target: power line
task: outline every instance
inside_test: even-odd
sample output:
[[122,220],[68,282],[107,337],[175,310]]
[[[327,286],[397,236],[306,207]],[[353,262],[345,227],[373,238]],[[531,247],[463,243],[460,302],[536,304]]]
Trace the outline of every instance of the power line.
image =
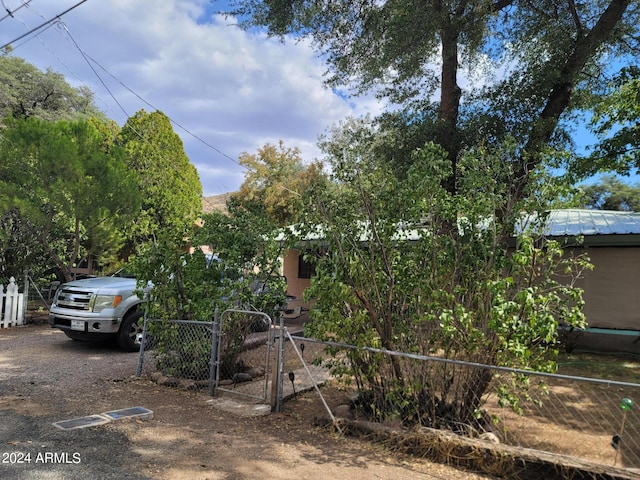
[[[81,83],[86,86],[83,81],[49,46],[43,39],[42,34],[44,30],[34,37],[38,39],[38,40],[57,60],[61,64],[68,70],[70,74],[76,78]],[[44,15],[39,12],[27,4],[31,2],[31,0],[24,1],[23,6],[26,6],[31,9],[41,18],[46,21],[47,19]],[[66,25],[63,21],[59,21],[46,27],[46,31],[54,25],[67,31],[68,31]],[[18,45],[13,47],[14,50],[18,48],[32,39],[28,39]],[[100,97],[98,97],[105,105],[109,109],[109,105]],[[20,21],[27,29],[30,28],[24,21],[20,20]],[[63,36],[68,42],[68,37]]]
[[[92,62],[137,98],[154,110],[161,111],[161,110],[146,100],[111,73],[97,61],[83,51],[72,35],[65,23],[59,18],[88,0],[82,0],[69,9],[47,21],[23,35],[17,38],[0,48],[0,50],[13,43],[45,27],[49,28],[53,25],[58,25],[68,34],[68,39],[80,53],[105,89],[127,118],[130,116],[106,84],[93,66]],[[237,160],[214,146],[178,122],[167,116],[172,123],[181,129],[186,133],[212,150],[248,171],[252,171],[252,169],[242,164]],[[299,195],[299,193],[290,189],[285,185],[277,182],[282,188],[292,193]],[[26,0],[24,6],[32,0]],[[142,138],[142,134],[135,132]],[[53,54],[49,48],[45,45],[46,48]],[[4,6],[4,0],[0,1]]]
[[[77,79],[82,82],[79,78],[61,58],[52,50],[42,38],[41,35],[36,35],[35,38],[37,38],[42,45],[73,75]],[[28,6],[31,0],[23,0],[23,4],[12,12],[16,12],[20,8],[24,6]],[[17,19],[23,24],[25,28],[29,29],[30,28],[23,20]],[[25,43],[31,39],[27,39],[27,40],[19,45],[13,47],[14,50]],[[36,12],[42,19],[47,20],[41,13]],[[46,30],[57,24],[55,23],[47,26]],[[0,0],[2,4],[6,8],[4,4],[4,0]],[[6,16],[0,19],[1,22]],[[58,23],[65,24],[62,22],[56,22]],[[17,18],[11,15],[13,18]]]
[[[154,110],[161,111],[160,109],[149,102],[125,84],[118,78],[111,73],[97,61],[81,49],[77,42],[73,38],[69,30],[65,25],[65,30],[76,48],[87,62],[91,61],[128,91],[145,104]],[[170,121],[189,135],[217,153],[244,168],[248,170],[246,166],[242,165],[239,161],[217,148],[196,134],[192,132],[187,128],[170,117],[168,117]],[[111,96],[128,118],[128,116],[126,112],[106,85],[92,65],[90,64],[91,69],[96,75],[102,84],[107,90]]]
[[48,20],[43,23],[11,41],[2,46],[0,46],[0,50],[3,50],[8,47],[12,44],[46,27],[55,22],[60,20],[60,18],[66,14],[79,6],[88,0],[82,0],[63,12]]
[[[74,45],[112,99],[124,114],[126,119],[130,116],[92,65],[95,64],[128,91],[154,110],[159,111],[161,110],[150,103],[112,74],[98,62],[83,51],[71,33],[68,26],[59,18],[88,0],[82,0],[62,13],[46,21],[1,47],[0,50],[46,27],[47,29],[54,25],[58,25],[66,32],[68,40]],[[185,132],[222,156],[241,166],[246,169],[247,167],[241,164],[234,158],[217,148],[176,121],[168,117],[171,122],[180,128]],[[54,56],[60,60],[42,40],[38,35],[36,35],[43,44]],[[23,0],[25,3],[19,7],[26,6],[32,0]],[[0,0],[0,1],[4,7],[4,0]],[[65,66],[64,62],[60,62]],[[27,25],[22,22],[27,28]]]
[[89,61],[87,56],[79,46],[64,22],[60,21],[58,23],[66,32],[72,42],[96,76],[105,89],[127,118],[130,117],[126,111],[109,88],[105,83]]
[[[112,99],[124,114],[126,119],[130,116],[92,65],[95,64],[128,91],[154,110],[158,111],[161,110],[150,103],[125,84],[112,74],[96,60],[83,51],[71,33],[67,26],[60,18],[62,16],[88,0],[83,0],[64,12],[34,28],[0,48],[0,50],[13,43],[20,40],[25,37],[46,27],[47,29],[54,25],[58,25],[66,32],[68,40],[74,45]],[[222,156],[241,166],[246,169],[247,167],[241,164],[234,158],[217,148],[176,121],[168,117],[171,122],[180,128],[185,132]],[[54,54],[48,46],[36,35],[47,49],[59,60],[58,56]],[[28,0],[21,6],[25,6],[32,0]],[[0,1],[4,6],[4,0]],[[23,25],[27,26],[23,21]],[[62,65],[66,65],[61,61]],[[41,15],[42,18],[46,18]]]
[[22,8],[28,5],[32,0],[23,0],[22,4],[13,10],[9,10],[9,8],[5,5],[4,0],[1,0],[2,5],[7,13],[6,15],[0,18],[0,22],[4,20],[9,17],[14,17],[14,15],[13,14]]

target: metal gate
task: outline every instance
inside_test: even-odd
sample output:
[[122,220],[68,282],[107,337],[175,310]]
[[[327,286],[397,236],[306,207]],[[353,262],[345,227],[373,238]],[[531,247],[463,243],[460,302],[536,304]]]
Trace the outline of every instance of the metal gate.
[[216,380],[216,390],[244,396],[268,403],[270,398],[269,388],[270,374],[270,360],[274,352],[274,326],[270,316],[262,312],[244,310],[228,309],[220,317],[217,340]]

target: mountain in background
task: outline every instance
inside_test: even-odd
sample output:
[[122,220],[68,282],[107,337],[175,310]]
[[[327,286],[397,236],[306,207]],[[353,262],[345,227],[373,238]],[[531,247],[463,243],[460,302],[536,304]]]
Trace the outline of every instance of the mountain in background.
[[202,199],[202,209],[203,213],[210,213],[217,210],[218,211],[226,212],[226,202],[234,192],[229,192],[227,193],[204,197]]

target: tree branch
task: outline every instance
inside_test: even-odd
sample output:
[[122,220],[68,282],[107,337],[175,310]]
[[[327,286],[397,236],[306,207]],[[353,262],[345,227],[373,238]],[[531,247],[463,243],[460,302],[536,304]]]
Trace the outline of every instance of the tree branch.
[[567,109],[581,72],[588,60],[592,58],[618,25],[625,11],[629,7],[630,0],[612,0],[594,27],[584,36],[577,39],[572,53],[567,59],[558,77],[559,79],[552,87],[545,106],[534,124],[531,134],[525,148],[525,152],[521,160],[521,166],[515,176],[518,180],[513,189],[514,198],[520,199],[528,182],[529,174],[537,167],[541,160],[540,154],[531,155],[526,152],[540,152],[550,141],[559,121],[561,115]]

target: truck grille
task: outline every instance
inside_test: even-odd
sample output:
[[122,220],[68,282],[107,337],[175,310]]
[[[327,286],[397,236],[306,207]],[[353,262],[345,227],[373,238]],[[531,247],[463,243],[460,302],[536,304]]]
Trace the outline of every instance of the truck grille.
[[90,311],[89,304],[93,293],[88,291],[78,290],[71,288],[63,288],[59,293],[57,299],[57,306],[70,309]]

